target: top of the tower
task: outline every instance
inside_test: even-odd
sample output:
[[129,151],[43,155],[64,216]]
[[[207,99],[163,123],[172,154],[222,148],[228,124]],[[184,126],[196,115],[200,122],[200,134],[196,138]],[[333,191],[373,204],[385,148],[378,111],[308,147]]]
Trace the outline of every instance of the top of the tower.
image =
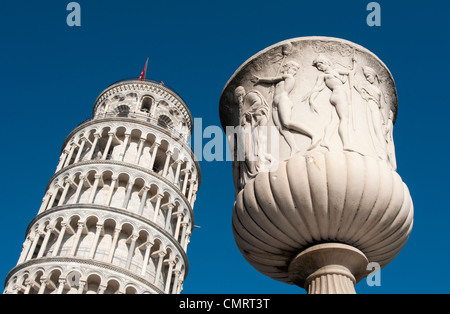
[[172,132],[176,132],[183,136],[186,140],[190,137],[193,127],[193,119],[184,101],[173,89],[162,82],[148,79],[138,79],[129,79],[121,80],[110,85],[99,95],[94,104],[92,119],[98,119],[118,117],[123,117],[130,118],[151,123],[167,129]]

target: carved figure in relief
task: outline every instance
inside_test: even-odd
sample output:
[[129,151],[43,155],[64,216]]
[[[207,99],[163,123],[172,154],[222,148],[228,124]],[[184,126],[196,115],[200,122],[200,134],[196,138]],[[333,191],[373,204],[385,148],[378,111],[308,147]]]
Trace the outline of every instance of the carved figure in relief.
[[280,76],[262,78],[255,76],[256,78],[255,84],[275,84],[275,87],[273,97],[273,106],[274,112],[273,112],[275,124],[280,127],[281,132],[290,146],[291,148],[291,156],[299,150],[292,135],[288,132],[282,132],[284,128],[301,133],[311,138],[311,143],[310,150],[319,144],[321,137],[315,135],[313,131],[306,125],[297,121],[292,118],[292,109],[294,104],[289,95],[294,88],[296,83],[295,76],[300,66],[294,61],[289,61],[284,66]]
[[386,143],[383,128],[385,125],[385,120],[381,111],[383,98],[383,94],[379,86],[380,82],[379,78],[375,70],[365,65],[362,69],[365,79],[357,84],[359,85],[353,86],[367,103],[367,116],[370,134],[374,148],[378,156],[383,159],[387,159],[386,152]]
[[[301,100],[304,101],[309,101],[311,108],[317,112],[317,106],[315,102],[315,99],[320,92],[326,87],[332,92],[329,100],[335,109],[336,112],[339,119],[338,126],[338,132],[343,144],[345,150],[350,150],[349,135],[349,126],[351,111],[351,88],[352,83],[350,82],[356,63],[356,59],[353,55],[351,69],[347,69],[342,67],[336,67],[325,55],[320,55],[315,58],[312,65],[316,67],[321,73],[318,77],[315,85],[311,91]],[[321,146],[329,148],[329,141],[335,130],[335,123],[334,115],[332,115],[332,119],[325,129],[325,137]],[[347,81],[349,81],[349,87],[345,86]]]
[[253,149],[256,156],[256,163],[255,167],[257,172],[264,170],[267,166],[271,164],[271,155],[267,151],[267,133],[268,129],[266,128],[269,120],[269,106],[261,93],[257,91],[251,91],[245,95],[244,102],[252,103],[250,109],[245,113],[246,119],[246,123],[250,123],[253,142]]
[[385,139],[387,144],[388,158],[394,170],[398,169],[397,168],[395,153],[395,148],[393,138],[393,129],[394,123],[393,125],[394,115],[394,111],[390,110],[386,125],[385,126]]
[[[244,160],[239,160],[235,159],[234,167],[238,168],[236,174],[239,178],[237,182],[238,189],[243,188],[248,180],[255,177],[262,169],[271,163],[271,156],[267,151],[267,139],[265,131],[263,127],[267,126],[269,118],[269,106],[264,97],[259,91],[253,90],[246,93],[244,87],[240,86],[235,89],[235,101],[239,103],[240,119],[240,125],[242,129],[240,133],[244,154]],[[243,110],[247,108],[245,112]]]

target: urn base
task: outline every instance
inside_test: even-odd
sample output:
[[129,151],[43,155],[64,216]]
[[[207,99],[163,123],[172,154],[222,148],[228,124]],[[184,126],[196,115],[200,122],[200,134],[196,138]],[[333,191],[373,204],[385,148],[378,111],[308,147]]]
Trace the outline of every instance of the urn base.
[[354,285],[367,275],[368,258],[359,250],[349,245],[340,243],[325,243],[312,246],[298,254],[291,262],[288,269],[289,277],[294,283],[303,288],[310,294],[356,294]]

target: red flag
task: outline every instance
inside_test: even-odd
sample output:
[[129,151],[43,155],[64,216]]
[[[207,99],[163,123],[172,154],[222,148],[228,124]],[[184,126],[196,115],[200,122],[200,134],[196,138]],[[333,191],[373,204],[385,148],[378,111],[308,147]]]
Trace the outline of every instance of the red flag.
[[147,58],[144,68],[142,71],[138,80],[141,81],[141,80],[145,80],[147,69],[148,62],[148,58]]

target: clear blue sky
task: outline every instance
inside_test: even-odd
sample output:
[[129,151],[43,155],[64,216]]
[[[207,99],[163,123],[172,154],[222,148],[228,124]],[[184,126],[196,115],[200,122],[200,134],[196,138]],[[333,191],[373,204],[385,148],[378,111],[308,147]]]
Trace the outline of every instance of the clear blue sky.
[[[449,237],[450,208],[448,200],[449,190],[449,94],[448,81],[450,48],[448,18],[450,3],[446,1],[377,1],[381,6],[381,27],[369,27],[366,23],[368,0],[322,1],[285,0],[273,1],[198,0],[166,1],[142,0],[116,1],[109,0],[81,1],[81,27],[69,27],[66,23],[68,1],[2,1],[0,5],[0,80],[2,140],[0,146],[1,181],[0,276],[1,291],[7,273],[17,262],[28,224],[37,213],[48,182],[56,167],[63,141],[73,128],[91,115],[93,102],[103,89],[117,80],[139,76],[146,59],[150,58],[147,78],[163,81],[175,89],[187,103],[193,116],[202,119],[203,128],[209,125],[219,125],[218,104],[221,91],[228,79],[245,60],[268,46],[289,38],[318,35],[344,38],[366,47],[380,57],[394,75],[399,98],[399,111],[394,133],[399,173],[410,190],[415,208],[414,227],[409,241],[396,259],[381,271],[381,287],[369,287],[364,280],[355,287],[359,293],[449,293]],[[196,226],[188,250],[190,268],[183,293],[304,293],[303,289],[277,282],[257,272],[243,259],[235,245],[231,229],[231,217],[234,195],[230,162],[201,162],[202,183],[194,209]]]

